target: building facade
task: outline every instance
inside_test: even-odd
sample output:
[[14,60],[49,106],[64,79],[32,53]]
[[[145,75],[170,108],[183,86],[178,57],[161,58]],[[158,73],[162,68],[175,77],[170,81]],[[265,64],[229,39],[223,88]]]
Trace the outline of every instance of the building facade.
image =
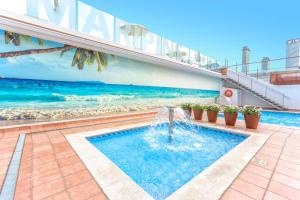
[[249,47],[245,46],[244,46],[242,50],[242,72],[248,73],[247,72],[248,67],[250,60],[250,51]]
[[267,72],[270,68],[270,61],[269,57],[263,57],[262,61],[261,62],[261,71],[263,72]]
[[300,38],[295,38],[297,39],[291,39],[287,41],[286,48],[286,58],[287,56],[286,63],[286,69],[288,70],[292,70],[299,69],[300,67]]

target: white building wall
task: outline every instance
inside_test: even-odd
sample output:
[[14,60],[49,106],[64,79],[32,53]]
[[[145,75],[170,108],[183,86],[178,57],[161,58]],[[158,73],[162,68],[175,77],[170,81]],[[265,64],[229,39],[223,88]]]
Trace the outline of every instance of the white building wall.
[[289,109],[293,109],[300,110],[300,85],[274,85],[275,88],[279,90],[283,93],[288,97],[285,101],[285,106]]
[[[222,105],[233,105],[238,106],[239,104],[239,91],[238,89],[234,89],[230,88],[222,87],[220,91],[220,96],[219,103]],[[233,93],[232,97],[225,97],[225,91],[227,90],[231,90]]]
[[4,10],[10,11],[18,14],[25,15],[27,11],[27,0],[0,0],[0,8]]
[[142,50],[152,54],[165,56],[165,58],[171,58],[166,54],[182,49],[187,52],[192,52],[192,54],[187,55],[183,58],[177,59],[180,61],[188,61],[189,63],[204,66],[216,62],[215,60],[199,52],[180,45],[174,42],[164,38],[148,30],[144,32],[140,37],[138,32],[136,36],[128,35],[121,27],[127,24],[131,24],[131,22],[127,22],[95,8],[78,0],[60,0],[58,7],[55,11],[54,6],[54,0],[0,0],[0,8],[15,13],[32,17],[67,28],[69,28],[84,33],[106,40],[114,42],[125,46]]
[[264,101],[260,99],[252,94],[249,93],[245,91],[239,90],[239,106],[250,105],[252,105],[264,108],[272,108],[272,106]]
[[[237,106],[252,105],[264,108],[271,108],[272,106],[264,101],[260,99],[255,96],[254,95],[242,90],[229,88],[222,87],[220,91],[221,97],[222,95],[223,97],[220,98],[220,104],[223,105],[233,105]],[[224,97],[224,91],[228,89],[229,89],[233,91],[233,96],[230,98],[229,99]]]
[[[185,71],[181,70],[173,69],[167,67],[155,65],[149,63],[141,62],[136,61],[122,58],[109,66],[108,69],[97,75],[98,74],[94,75],[100,80],[107,83],[120,84],[147,85],[145,86],[162,86],[167,87],[186,88],[195,89],[214,90],[219,91],[221,86],[221,80],[220,78],[208,76],[203,74],[197,73],[190,71]],[[82,72],[78,72],[78,75],[82,76]]]
[[102,12],[88,5],[81,2],[78,2],[78,31],[84,33],[100,38],[105,40],[114,41],[114,16],[104,12]]
[[[189,52],[189,49],[183,46],[179,46],[174,42],[167,39],[163,39],[159,36],[150,32],[142,36],[143,42],[140,43],[141,39],[137,36],[133,42],[133,37],[129,36],[125,31],[119,27],[129,23],[104,12],[98,10],[88,5],[76,0],[61,0],[57,9],[54,11],[53,0],[0,0],[0,9],[7,10],[18,14],[30,16],[63,27],[72,29],[106,40],[112,41],[130,47],[140,47],[150,53],[166,56],[169,53],[178,50]],[[112,83],[145,85],[162,86],[202,89],[215,90],[220,90],[220,78],[213,78],[203,74],[190,72],[164,67],[166,66],[153,65],[145,63],[136,62],[133,60],[129,60],[124,68],[124,63],[112,67],[101,75],[104,82]],[[74,72],[70,77],[64,75],[65,80],[70,80],[80,78],[91,80],[91,73]],[[18,73],[7,70],[5,76],[11,76],[18,77]],[[208,58],[200,53],[200,59],[203,66]],[[57,74],[58,78],[63,73],[61,72]],[[34,78],[44,78],[42,77],[31,77]],[[193,57],[194,61],[196,52]],[[126,77],[123,76],[126,72]],[[119,70],[114,71],[115,68]]]
[[54,0],[0,0],[0,8],[6,10],[19,14],[41,19],[42,20],[61,26],[67,28],[73,29],[77,29],[77,18],[76,14],[77,6],[77,0],[67,0],[59,1],[59,5],[55,11],[54,6]]
[[[291,59],[287,59],[286,62],[286,66],[287,70],[299,69],[300,67],[300,38],[296,39],[294,39],[288,40],[286,46],[287,44],[286,51],[286,57]],[[293,57],[295,58],[290,58]]]
[[[286,95],[288,97],[285,100],[284,104],[286,109],[300,110],[300,85],[283,85],[279,86],[273,86],[277,89]],[[238,103],[236,105],[233,100],[233,103],[231,104],[240,106],[247,105],[252,105],[259,106],[265,108],[272,108],[272,106],[254,95],[249,93],[242,90],[238,90]],[[224,89],[222,89],[220,94],[223,94]]]
[[153,33],[148,32],[144,37],[144,40],[142,44],[142,49],[149,53],[154,54],[162,55],[162,49],[161,40],[162,40],[161,36],[158,35]]

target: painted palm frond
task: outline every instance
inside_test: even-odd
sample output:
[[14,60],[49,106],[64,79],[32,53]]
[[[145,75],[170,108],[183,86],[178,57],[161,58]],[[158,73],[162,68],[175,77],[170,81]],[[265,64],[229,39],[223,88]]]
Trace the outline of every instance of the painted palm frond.
[[90,51],[86,51],[87,59],[86,58],[86,63],[88,66],[92,66],[95,62],[95,56],[94,51],[88,50]]
[[97,71],[101,72],[102,68],[106,69],[107,65],[107,58],[104,53],[99,52],[95,51],[78,48],[77,48],[75,52],[73,57],[72,66],[77,66],[77,68],[81,70],[83,69],[85,64],[89,66],[91,66],[95,64],[96,61],[97,67]]
[[7,44],[11,43],[16,46],[20,46],[21,40],[21,34],[16,33],[7,31],[5,31],[4,35],[5,39],[5,43]]
[[107,58],[106,54],[99,52],[96,53],[99,55],[102,65],[104,68],[105,70],[107,67]]
[[107,58],[104,53],[98,52],[94,52],[95,54],[97,65],[97,70],[99,73],[102,69],[100,68],[102,68],[106,69],[107,67]]
[[78,59],[79,61],[81,56],[79,51],[81,50],[78,48],[77,48],[73,56],[72,65],[73,67],[77,65],[78,61]]
[[[10,43],[16,46],[20,46],[22,40],[26,41],[27,42],[32,41],[30,40],[34,40],[34,38],[30,36],[22,34],[12,32],[8,31],[6,31],[4,32],[5,44],[9,44]],[[43,44],[43,40],[39,38],[37,39],[38,41],[38,43],[41,47]]]
[[23,35],[19,34],[21,35],[19,36],[21,40],[23,40],[27,42],[31,41],[32,37],[27,35]]
[[[97,65],[97,70],[99,73],[102,69],[106,69],[108,64],[108,55],[104,53],[96,51],[89,50],[81,48],[77,48],[73,46],[69,45],[65,45],[61,47],[46,48],[40,49],[33,49],[0,53],[0,58],[14,57],[27,55],[34,54],[40,54],[56,52],[60,52],[60,56],[63,56],[67,52],[71,50],[76,49],[74,53],[71,65],[74,67],[76,66],[79,70],[83,70],[85,65],[91,66],[95,64]],[[27,41],[34,40],[32,41],[37,41],[39,46],[43,46],[43,40],[38,38],[37,39],[30,36],[20,34],[12,32],[6,31],[5,30],[4,35],[5,44],[12,44],[16,46],[20,46],[22,40]]]
[[38,44],[41,46],[43,46],[44,42],[43,43],[43,39],[38,38],[37,41],[38,39]]

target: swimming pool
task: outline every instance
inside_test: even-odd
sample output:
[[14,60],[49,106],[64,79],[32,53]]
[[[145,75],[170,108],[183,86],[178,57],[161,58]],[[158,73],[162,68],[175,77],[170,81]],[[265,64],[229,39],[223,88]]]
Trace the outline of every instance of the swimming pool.
[[168,133],[168,126],[165,124],[154,126],[149,126],[114,132],[113,133],[99,136],[87,137],[88,141],[92,144],[114,163],[141,187],[155,199],[160,200],[167,197],[208,167],[225,154],[246,139],[248,136],[228,133],[224,131],[201,127],[196,125],[189,125],[178,123],[174,127],[174,137],[172,142],[169,142]]
[[[273,124],[279,125],[286,126],[300,127],[300,113],[282,112],[266,111],[262,111],[261,116],[260,122],[262,123]],[[243,114],[239,113],[238,118],[240,120],[244,120]],[[223,113],[220,113],[220,117],[223,117]]]

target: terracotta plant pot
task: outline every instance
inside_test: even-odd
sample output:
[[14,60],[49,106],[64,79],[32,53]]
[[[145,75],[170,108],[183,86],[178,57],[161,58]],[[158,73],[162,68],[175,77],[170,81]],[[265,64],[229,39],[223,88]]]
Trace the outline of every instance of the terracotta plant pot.
[[227,76],[227,72],[228,70],[225,66],[223,69],[222,67],[220,71],[221,73],[221,74],[225,76],[226,74]]
[[192,111],[192,109],[184,109],[184,112],[187,113],[188,116],[191,117]]
[[224,114],[226,125],[231,126],[235,126],[235,125],[237,118],[238,114],[237,112],[235,113],[230,113],[224,112]]
[[259,123],[260,117],[260,115],[244,115],[245,122],[246,126],[246,128],[251,129],[257,129]]
[[202,120],[203,112],[203,110],[193,110],[194,115],[194,119],[197,120]]
[[207,111],[207,113],[208,121],[214,123],[217,121],[218,113],[218,112],[211,111]]

